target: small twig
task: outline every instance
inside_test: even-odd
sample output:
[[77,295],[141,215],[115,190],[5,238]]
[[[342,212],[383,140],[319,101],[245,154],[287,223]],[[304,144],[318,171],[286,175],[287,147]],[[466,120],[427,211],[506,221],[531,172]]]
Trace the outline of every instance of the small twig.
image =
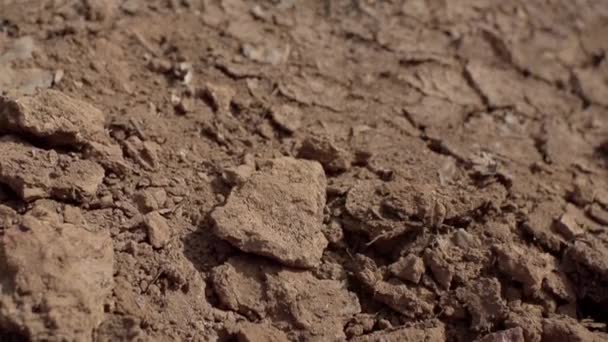
[[155,276],[146,287],[144,291],[144,294],[147,294],[148,290],[149,290],[150,286],[156,282],[162,274],[163,272],[162,268],[159,268],[156,275]]

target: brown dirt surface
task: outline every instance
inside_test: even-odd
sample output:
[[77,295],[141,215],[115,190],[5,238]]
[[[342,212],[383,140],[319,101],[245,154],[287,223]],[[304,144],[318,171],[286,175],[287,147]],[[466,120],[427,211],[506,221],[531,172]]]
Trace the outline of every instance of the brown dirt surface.
[[406,341],[503,342],[608,341],[608,2],[593,0],[256,0],[0,0],[0,341]]

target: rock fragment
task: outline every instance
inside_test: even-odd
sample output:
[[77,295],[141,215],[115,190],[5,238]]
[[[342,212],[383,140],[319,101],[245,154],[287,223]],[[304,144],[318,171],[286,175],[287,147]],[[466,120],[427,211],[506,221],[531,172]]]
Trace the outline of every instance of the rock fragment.
[[105,129],[105,116],[100,110],[86,102],[74,99],[58,91],[49,89],[40,91],[31,96],[13,97],[0,97],[0,131],[21,135],[31,136],[41,140],[54,147],[65,147],[81,149],[86,156],[116,171],[124,171],[125,167],[120,147],[112,142]]
[[390,265],[389,269],[393,274],[401,279],[409,281],[417,284],[420,280],[425,271],[424,261],[419,257],[412,254],[408,254],[408,255],[400,259],[396,262]]
[[348,153],[337,145],[330,137],[323,135],[310,135],[304,139],[298,153],[298,157],[311,160],[315,160],[322,164],[325,170],[329,172],[341,172],[350,169],[351,165],[351,159]]
[[111,295],[113,282],[113,252],[112,241],[107,231],[93,233],[76,225],[55,221],[52,216],[37,215],[35,211],[24,216],[21,223],[8,229],[0,241],[0,322],[0,329],[12,330],[16,329],[34,341],[52,340],[58,336],[65,340],[82,341],[91,341],[93,331],[104,319],[104,303],[106,298]]
[[271,109],[271,114],[273,121],[282,129],[289,133],[293,133],[301,127],[302,123],[302,114],[300,110],[296,107],[288,105],[282,105]]
[[24,200],[29,201],[41,198],[53,198],[61,200],[86,201],[95,194],[104,177],[104,169],[95,162],[75,158],[30,146],[20,141],[10,137],[0,140],[0,165],[0,183],[5,184]]
[[244,164],[234,167],[230,167],[223,170],[222,175],[224,181],[231,185],[237,185],[245,183],[251,176],[255,170],[255,166],[248,164]]
[[288,157],[282,157],[268,161],[243,184],[233,189],[224,206],[216,209],[211,215],[214,222],[216,234],[243,251],[265,256],[275,259],[286,265],[296,267],[312,267],[318,264],[324,250],[328,243],[322,232],[323,210],[325,203],[326,178],[320,165],[315,162],[300,160]]
[[162,188],[153,188],[155,187],[142,190],[136,193],[134,197],[134,201],[141,213],[146,214],[152,211],[158,210],[164,208],[165,204],[167,200],[167,196],[166,191]]
[[222,304],[231,309],[250,317],[267,318],[284,322],[288,325],[290,331],[296,331],[309,339],[313,336],[321,340],[336,340],[344,339],[344,325],[349,318],[361,310],[356,296],[346,290],[340,282],[333,280],[320,280],[314,277],[310,272],[286,270],[263,260],[239,257],[230,259],[224,264],[214,269],[212,273],[212,280],[214,288]]
[[171,238],[171,228],[164,217],[158,212],[154,211],[149,213],[144,216],[144,221],[147,231],[148,238],[151,245],[155,248],[160,248],[164,247]]
[[584,233],[584,231],[577,222],[575,214],[572,212],[567,210],[564,214],[562,214],[556,222],[555,227],[556,229],[566,240],[571,241]]

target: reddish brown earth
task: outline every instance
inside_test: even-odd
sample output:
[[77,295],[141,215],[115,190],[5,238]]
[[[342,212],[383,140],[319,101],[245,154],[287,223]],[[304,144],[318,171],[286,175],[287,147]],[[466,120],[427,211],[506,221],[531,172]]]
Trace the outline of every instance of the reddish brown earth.
[[481,341],[485,342],[608,341],[608,9],[608,2],[600,0],[331,0],[0,0],[0,341]]

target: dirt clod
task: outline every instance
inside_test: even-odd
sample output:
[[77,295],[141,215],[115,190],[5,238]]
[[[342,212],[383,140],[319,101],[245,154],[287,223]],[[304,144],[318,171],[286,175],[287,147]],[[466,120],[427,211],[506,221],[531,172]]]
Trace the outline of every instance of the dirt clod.
[[101,111],[88,103],[74,99],[60,92],[53,90],[42,90],[31,96],[25,96],[17,98],[0,97],[0,131],[19,135],[23,134],[43,141],[50,146],[62,148],[76,148],[92,159],[117,171],[124,171],[125,167],[120,148],[111,141],[105,130],[105,116]]
[[396,276],[400,278],[414,283],[418,283],[425,271],[424,263],[422,259],[409,253],[406,257],[401,258],[396,262],[389,266],[390,271]]
[[146,226],[148,238],[152,246],[156,248],[162,248],[170,239],[172,234],[171,228],[164,217],[159,213],[155,211],[149,213],[144,216],[144,222]]
[[15,326],[29,338],[36,341],[51,340],[58,336],[70,340],[92,341],[92,332],[102,322],[104,315],[104,306],[107,296],[111,293],[113,280],[113,257],[112,242],[107,232],[90,232],[80,226],[57,221],[51,216],[41,216],[40,211],[32,210],[31,214],[23,216],[21,223],[6,230],[0,245],[2,277],[0,281],[0,327]]
[[289,133],[293,133],[301,127],[302,123],[302,114],[298,108],[292,106],[286,105],[282,105],[271,110],[272,118],[277,125],[284,130]]
[[94,162],[80,159],[37,148],[12,138],[3,138],[0,142],[0,153],[4,156],[0,161],[0,182],[11,188],[21,198],[27,201],[43,198],[53,198],[62,200],[85,201],[93,197],[102,181],[104,176],[104,170],[100,165]]
[[311,267],[317,265],[328,242],[322,234],[322,214],[325,201],[326,178],[319,163],[284,157],[269,161],[251,176],[248,181],[232,190],[225,205],[215,210],[211,216],[214,221],[216,234],[244,251],[270,257],[290,266],[299,267]]
[[[316,279],[311,273],[304,271],[293,271],[253,258],[233,258],[226,263],[213,269],[212,282],[222,304],[227,307],[249,317],[263,318],[267,317],[280,322],[287,328],[296,330],[305,336],[330,339],[338,339],[344,336],[342,331],[348,316],[360,312],[360,308],[357,298],[349,292],[337,281]],[[337,305],[326,306],[328,299]]]
[[298,157],[311,160],[315,160],[322,164],[325,170],[329,172],[339,172],[348,170],[351,166],[351,159],[347,152],[336,145],[336,144],[330,137],[323,135],[313,135],[305,138],[298,152]]

